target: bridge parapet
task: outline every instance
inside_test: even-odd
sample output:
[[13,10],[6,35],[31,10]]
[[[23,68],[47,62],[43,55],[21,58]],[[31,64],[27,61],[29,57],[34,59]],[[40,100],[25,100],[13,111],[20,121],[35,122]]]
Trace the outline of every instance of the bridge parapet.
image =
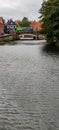
[[16,35],[19,35],[19,37],[30,37],[34,39],[38,40],[38,36],[37,32],[33,31],[21,31],[16,33],[18,34]]

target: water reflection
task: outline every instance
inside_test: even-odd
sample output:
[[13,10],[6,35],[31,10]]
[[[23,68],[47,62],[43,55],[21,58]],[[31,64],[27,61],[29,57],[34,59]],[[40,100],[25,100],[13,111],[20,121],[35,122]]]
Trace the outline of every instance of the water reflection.
[[44,45],[42,48],[43,52],[47,53],[48,54],[53,54],[51,55],[55,54],[53,55],[59,55],[59,48],[55,46]]
[[29,39],[25,40],[21,39],[23,40],[9,42],[10,43],[5,43],[8,45],[40,45],[41,43],[41,45],[46,43],[46,40],[31,40]]

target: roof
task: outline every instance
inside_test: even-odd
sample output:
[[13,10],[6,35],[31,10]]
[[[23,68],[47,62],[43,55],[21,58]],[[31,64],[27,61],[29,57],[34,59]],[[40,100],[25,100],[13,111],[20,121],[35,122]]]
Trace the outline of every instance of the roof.
[[17,27],[17,25],[11,18],[9,21],[8,19],[7,25],[16,25]]

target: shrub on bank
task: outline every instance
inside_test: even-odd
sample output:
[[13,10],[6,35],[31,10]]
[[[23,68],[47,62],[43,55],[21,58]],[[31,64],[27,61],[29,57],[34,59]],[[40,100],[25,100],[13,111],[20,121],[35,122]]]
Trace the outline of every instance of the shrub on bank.
[[8,42],[12,41],[19,40],[19,36],[15,35],[14,36],[2,37],[0,37],[0,45],[5,43]]

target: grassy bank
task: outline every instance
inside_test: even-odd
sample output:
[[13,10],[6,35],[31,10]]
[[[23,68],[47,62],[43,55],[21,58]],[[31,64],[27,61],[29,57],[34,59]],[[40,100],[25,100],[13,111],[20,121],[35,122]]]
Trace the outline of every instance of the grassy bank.
[[21,39],[18,37],[20,36],[15,35],[13,36],[6,36],[0,37],[0,45],[3,45],[7,43],[5,42],[9,42]]

